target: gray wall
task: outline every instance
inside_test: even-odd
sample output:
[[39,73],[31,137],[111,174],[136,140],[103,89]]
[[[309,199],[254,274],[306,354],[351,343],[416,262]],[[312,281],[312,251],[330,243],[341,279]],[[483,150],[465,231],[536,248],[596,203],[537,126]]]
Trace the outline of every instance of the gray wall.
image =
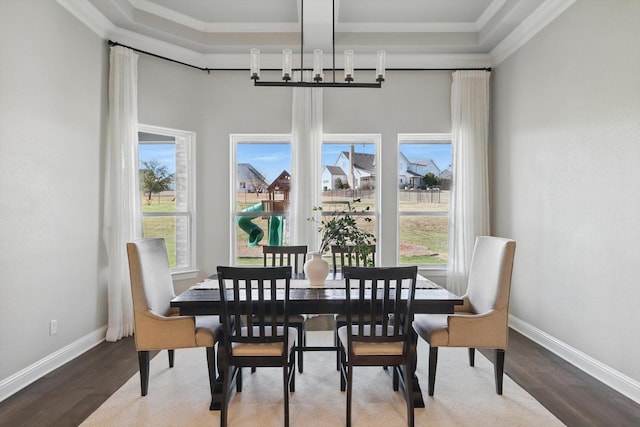
[[[230,263],[230,229],[235,225],[230,215],[229,175],[230,171],[230,133],[291,133],[292,89],[254,87],[246,72],[214,72],[209,74],[143,55],[139,58],[139,119],[141,123],[196,132],[197,220],[198,231],[197,258],[202,278],[214,273],[216,265]],[[397,239],[396,201],[397,181],[397,133],[450,133],[450,98],[451,72],[389,72],[383,89],[324,89],[324,133],[382,133],[381,153],[385,196],[381,207],[383,251],[381,255],[383,264],[396,264],[395,248]]]
[[[494,71],[491,157],[493,232],[518,240],[511,309],[517,320],[638,381],[640,370],[634,356],[640,351],[638,302],[640,197],[638,193],[640,149],[640,64],[639,3],[635,1],[579,1]],[[0,381],[49,358],[106,325],[105,257],[101,238],[103,151],[106,124],[108,57],[105,43],[59,5],[50,1],[0,0],[0,12],[0,124]],[[291,92],[278,88],[254,88],[244,73],[203,73],[141,55],[139,66],[139,110],[141,123],[197,132],[198,264],[204,276],[229,259],[229,133],[289,133],[291,124]],[[328,133],[382,133],[382,162],[395,169],[397,132],[449,132],[450,73],[390,73],[383,90],[325,91],[324,130]],[[394,203],[383,204],[383,263],[394,262],[393,243],[396,239]],[[395,194],[395,172],[385,174],[384,193]],[[58,319],[59,334],[48,336],[49,320]]]
[[[0,381],[24,368],[51,356],[59,350],[106,325],[106,282],[99,276],[105,265],[104,249],[101,242],[103,147],[106,120],[108,59],[105,42],[54,1],[32,1],[2,0],[0,6],[0,186]],[[49,320],[58,320],[58,334],[49,337]]]
[[522,48],[497,67],[493,75],[493,138],[491,147],[492,195],[492,229],[495,234],[515,238],[517,242],[510,313],[519,319],[555,339],[639,382],[640,366],[637,361],[640,350],[640,285],[640,221],[640,15],[640,1],[602,1],[580,0]]

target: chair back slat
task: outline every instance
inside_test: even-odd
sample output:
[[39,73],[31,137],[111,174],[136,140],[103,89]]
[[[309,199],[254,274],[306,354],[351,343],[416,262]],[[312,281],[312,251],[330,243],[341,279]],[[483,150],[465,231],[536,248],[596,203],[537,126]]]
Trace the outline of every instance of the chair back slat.
[[[356,342],[390,342],[403,341],[408,344],[407,337],[410,325],[413,321],[413,311],[412,304],[415,294],[417,271],[417,266],[399,267],[383,267],[373,268],[345,266],[343,270],[345,280],[347,307],[346,319],[349,343]],[[357,300],[353,302],[351,288],[353,284],[357,285]],[[403,289],[403,282],[409,285]]]
[[366,259],[362,260],[360,253],[356,251],[354,245],[349,245],[345,247],[334,245],[331,246],[333,270],[336,274],[339,266],[344,267],[351,266],[375,267],[375,260],[376,246],[375,244],[367,245],[368,249]]
[[[217,267],[222,311],[222,321],[226,338],[230,343],[237,342],[288,342],[289,304],[291,270],[288,266],[268,267],[226,267]],[[278,314],[282,314],[284,328],[278,329]],[[227,283],[231,283],[234,289],[227,289]],[[283,346],[283,352],[287,348]]]
[[294,246],[263,246],[263,264],[265,267],[270,266],[291,266],[294,274],[301,274],[306,258],[308,251],[308,247],[305,245],[298,245]]

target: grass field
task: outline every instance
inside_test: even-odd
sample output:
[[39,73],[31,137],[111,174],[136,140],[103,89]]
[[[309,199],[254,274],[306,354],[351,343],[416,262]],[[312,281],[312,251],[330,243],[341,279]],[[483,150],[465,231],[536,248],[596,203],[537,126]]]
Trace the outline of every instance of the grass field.
[[[156,237],[164,237],[167,248],[170,267],[176,267],[176,218],[173,216],[167,216],[165,217],[147,217],[143,218],[143,235],[145,238]],[[143,197],[141,206],[142,212],[175,212],[176,206],[173,196],[154,195],[149,203],[146,197]]]
[[[446,216],[431,217],[423,216],[402,216],[400,222],[400,264],[433,265],[446,264],[448,247],[448,220]],[[175,268],[176,260],[176,218],[172,216],[165,217],[146,217],[143,221],[144,237],[162,237],[166,240],[170,265]],[[400,192],[400,211],[444,211],[448,210],[449,192],[443,191],[436,195],[419,192]],[[247,247],[248,235],[241,229],[237,227],[237,265],[254,265],[262,263],[262,245],[268,244],[268,219],[258,216],[252,221],[266,232],[259,246]],[[142,202],[142,212],[175,212],[175,202],[170,195],[154,195],[149,203],[144,196]],[[238,195],[238,210],[254,205],[267,198],[266,194],[242,194]],[[349,197],[333,194],[323,198],[323,207],[325,211],[331,211],[337,206],[336,202],[353,200]],[[368,207],[375,209],[372,198],[362,198],[362,202],[357,205],[359,210]],[[367,223],[363,222],[363,228],[371,232],[375,229],[375,222]]]

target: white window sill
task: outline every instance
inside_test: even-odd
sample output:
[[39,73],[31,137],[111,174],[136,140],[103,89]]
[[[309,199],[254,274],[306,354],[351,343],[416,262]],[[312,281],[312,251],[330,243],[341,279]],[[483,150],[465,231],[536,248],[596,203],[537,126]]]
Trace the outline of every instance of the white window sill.
[[186,280],[193,279],[197,278],[199,274],[199,270],[176,270],[171,273],[173,281],[180,280]]

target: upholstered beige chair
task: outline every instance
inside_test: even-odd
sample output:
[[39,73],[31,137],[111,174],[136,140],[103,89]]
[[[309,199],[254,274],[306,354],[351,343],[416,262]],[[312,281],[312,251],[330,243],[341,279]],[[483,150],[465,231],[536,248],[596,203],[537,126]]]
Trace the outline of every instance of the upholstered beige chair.
[[217,316],[179,316],[176,310],[170,307],[170,300],[175,297],[164,238],[154,238],[152,239],[143,239],[127,243],[127,248],[134,310],[135,338],[136,348],[138,352],[141,383],[141,395],[145,396],[148,390],[149,374],[149,351],[168,350],[170,368],[174,363],[174,348],[206,347],[211,393],[214,388],[216,370],[214,346],[221,332],[221,325]]
[[512,270],[516,243],[512,240],[498,237],[480,236],[476,240],[469,274],[467,292],[463,297],[465,303],[461,306],[456,306],[454,314],[416,314],[413,326],[418,335],[430,344],[429,359],[429,368],[428,391],[429,396],[433,396],[438,352],[438,347],[469,347],[469,365],[474,366],[475,348],[495,349],[494,371],[497,394],[502,394],[502,389],[505,353],[508,341],[508,311]]

